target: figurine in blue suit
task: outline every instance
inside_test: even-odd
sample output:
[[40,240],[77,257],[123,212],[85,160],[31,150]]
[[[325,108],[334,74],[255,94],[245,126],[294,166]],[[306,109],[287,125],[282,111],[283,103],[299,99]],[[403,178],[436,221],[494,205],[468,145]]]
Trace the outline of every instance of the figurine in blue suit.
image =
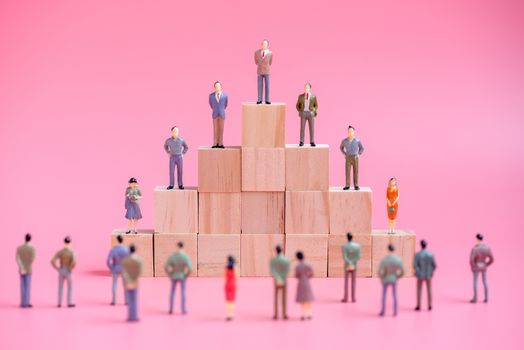
[[223,138],[225,115],[225,111],[227,107],[228,103],[228,97],[222,90],[221,82],[217,81],[214,84],[215,91],[209,95],[209,103],[212,110],[212,114],[214,135],[213,145],[212,148],[225,148],[223,144]]
[[[122,263],[123,259],[127,257],[130,253],[128,248],[123,245],[123,236],[118,234],[117,239],[118,244],[111,249],[107,259],[107,265],[112,274],[112,300],[111,305],[116,305],[116,296],[117,284],[119,275],[122,275]],[[127,295],[125,292],[125,302],[127,305]]]

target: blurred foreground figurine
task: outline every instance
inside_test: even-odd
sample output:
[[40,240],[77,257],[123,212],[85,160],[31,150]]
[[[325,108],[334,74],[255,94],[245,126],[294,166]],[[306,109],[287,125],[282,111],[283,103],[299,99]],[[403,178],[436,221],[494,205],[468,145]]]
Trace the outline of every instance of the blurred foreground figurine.
[[126,188],[125,199],[125,206],[126,212],[125,216],[128,220],[128,230],[125,234],[133,233],[137,234],[137,226],[138,220],[142,218],[142,216],[139,204],[139,199],[143,196],[138,186],[137,180],[135,178],[131,178],[128,183],[128,187]]
[[278,295],[280,290],[282,300],[282,317],[284,320],[288,320],[286,304],[287,306],[287,277],[289,273],[290,269],[290,259],[282,254],[282,247],[278,244],[275,249],[277,255],[271,259],[270,264],[270,268],[271,274],[274,280],[274,320],[278,319]]
[[[117,239],[118,244],[111,249],[108,256],[106,264],[112,274],[112,298],[111,305],[116,305],[116,294],[118,279],[119,275],[122,275],[122,262],[130,253],[128,248],[123,245],[123,236],[118,234]],[[125,302],[127,305],[127,294],[125,291],[125,282],[124,285],[124,290]],[[124,281],[122,276],[122,281]]]
[[131,245],[129,249],[130,253],[122,262],[122,272],[124,280],[126,291],[128,306],[128,316],[127,321],[138,321],[138,309],[137,311],[138,303],[138,284],[142,269],[142,263],[141,259],[137,255],[135,246]]
[[348,302],[348,283],[350,273],[351,275],[351,298],[353,303],[356,302],[356,295],[355,291],[356,287],[357,267],[357,264],[360,258],[361,253],[361,249],[360,244],[353,241],[353,237],[352,233],[347,233],[347,238],[348,242],[342,246],[342,254],[344,261],[344,296],[342,300],[344,303]]
[[395,248],[392,244],[389,244],[388,249],[389,253],[382,260],[380,264],[379,271],[379,276],[381,280],[383,288],[382,299],[382,305],[381,309],[380,316],[384,316],[385,312],[386,302],[386,294],[388,287],[392,288],[393,301],[394,309],[394,316],[396,316],[398,311],[397,302],[397,297],[396,288],[397,280],[403,276],[404,272],[403,265],[402,261],[400,257],[394,254]]
[[171,130],[172,136],[165,141],[164,148],[166,152],[170,157],[169,170],[169,174],[170,180],[169,185],[166,189],[170,190],[174,188],[174,177],[175,165],[177,170],[177,180],[179,189],[184,189],[183,182],[183,156],[188,152],[188,147],[184,139],[179,136],[179,130],[175,125]]
[[[51,261],[52,266],[59,272],[59,282],[58,303],[58,307],[61,307],[62,302],[63,288],[64,281],[67,280],[67,285],[68,289],[67,294],[67,307],[75,307],[72,301],[72,271],[76,265],[76,258],[75,254],[70,247],[71,239],[68,235],[64,240],[65,246],[55,254]],[[59,265],[56,264],[57,260],[59,261]]]
[[233,320],[235,313],[235,302],[237,281],[238,277],[238,273],[236,267],[235,268],[236,262],[234,256],[228,256],[227,261],[225,272],[225,286],[226,308],[226,321],[229,321]]
[[398,206],[399,192],[396,178],[391,178],[388,183],[388,187],[386,193],[387,204],[388,222],[388,233],[395,233],[396,218],[398,210]]
[[340,146],[341,151],[345,157],[346,161],[345,166],[345,185],[344,190],[350,190],[350,173],[352,167],[353,173],[353,179],[354,189],[358,191],[360,189],[358,185],[359,163],[359,156],[363,153],[364,149],[363,145],[359,139],[355,137],[355,129],[350,125],[348,128],[348,137],[343,139]]
[[317,112],[318,107],[317,98],[311,91],[311,84],[306,82],[304,93],[298,96],[298,99],[296,104],[296,108],[299,113],[299,116],[301,120],[300,129],[300,141],[299,145],[301,148],[304,144],[305,125],[307,121],[309,127],[310,145],[314,148],[316,145],[314,139],[315,130],[314,132],[315,119]]
[[169,314],[173,313],[175,293],[176,286],[180,282],[181,290],[181,308],[182,314],[187,314],[186,303],[186,281],[192,270],[192,263],[190,258],[184,251],[184,246],[183,242],[178,242],[177,245],[178,250],[168,258],[164,266],[164,270],[171,280],[171,287],[169,303]]
[[272,63],[273,53],[268,49],[269,45],[269,41],[266,39],[264,39],[261,44],[261,49],[257,50],[254,55],[255,64],[257,65],[257,78],[258,95],[257,104],[261,104],[263,100],[263,95],[262,91],[265,86],[265,103],[270,105],[270,67]]
[[421,249],[415,256],[414,261],[414,265],[415,275],[417,279],[417,305],[415,309],[416,311],[420,311],[421,299],[422,285],[425,281],[426,285],[428,302],[428,310],[432,311],[432,280],[433,274],[436,268],[436,262],[433,254],[427,251],[427,244],[425,240],[420,241]]
[[480,272],[482,276],[482,280],[484,287],[484,302],[487,303],[488,301],[488,296],[487,269],[494,261],[494,258],[490,248],[485,244],[483,242],[483,235],[479,233],[476,235],[477,243],[473,248],[471,252],[470,259],[470,263],[471,269],[473,273],[473,282],[474,294],[473,299],[469,302],[473,303],[477,303],[477,286],[478,276]]
[[209,95],[209,103],[212,110],[213,128],[213,144],[212,148],[225,148],[223,143],[223,139],[225,116],[225,111],[227,107],[228,103],[228,98],[227,94],[222,91],[222,87],[220,82],[216,81],[214,84],[215,91]]
[[312,308],[311,304],[314,300],[312,289],[310,284],[310,280],[313,276],[313,270],[310,264],[304,261],[304,254],[299,250],[296,254],[296,258],[298,259],[298,263],[295,269],[295,276],[298,280],[296,299],[296,302],[300,304],[301,308],[301,320],[312,320]]
[[32,264],[34,260],[35,256],[35,249],[30,242],[32,237],[28,232],[25,236],[25,243],[17,247],[16,254],[16,259],[19,270],[21,286],[21,300],[20,307],[25,308],[30,308],[33,306],[30,302],[31,278],[32,272]]

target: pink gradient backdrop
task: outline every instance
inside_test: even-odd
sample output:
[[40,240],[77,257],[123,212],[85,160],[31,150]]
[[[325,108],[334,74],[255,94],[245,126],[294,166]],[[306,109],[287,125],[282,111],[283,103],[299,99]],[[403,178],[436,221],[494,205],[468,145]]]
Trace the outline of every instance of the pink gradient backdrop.
[[[169,1],[12,1],[0,1],[0,127],[2,239],[0,273],[7,286],[0,289],[1,305],[16,303],[18,283],[13,255],[26,230],[32,232],[39,250],[36,271],[45,276],[52,276],[47,262],[66,234],[72,235],[82,271],[103,270],[109,231],[124,226],[123,193],[128,177],[137,177],[144,195],[142,228],[152,228],[153,205],[152,192],[155,185],[166,184],[168,163],[161,146],[172,125],[177,124],[191,149],[185,160],[185,185],[197,185],[197,146],[209,144],[213,132],[207,98],[215,80],[220,79],[230,98],[225,134],[226,145],[239,145],[241,102],[256,99],[256,75],[252,55],[262,38],[268,37],[275,55],[272,71],[272,101],[288,102],[287,143],[297,143],[299,124],[293,105],[305,82],[310,81],[320,101],[316,142],[330,144],[330,184],[343,185],[344,167],[338,148],[348,123],[354,125],[366,148],[361,165],[361,184],[374,189],[374,228],[387,226],[383,195],[388,177],[397,176],[401,192],[398,227],[412,229],[427,240],[440,259],[439,278],[450,296],[468,298],[470,279],[467,260],[474,233],[482,230],[495,253],[493,294],[506,301],[505,308],[523,308],[523,300],[508,292],[524,288],[521,277],[514,281],[512,272],[524,241],[521,230],[524,164],[524,3],[516,0],[452,1],[265,1],[256,5],[248,1],[196,1],[180,3]],[[508,311],[505,321],[514,322],[518,314]]]

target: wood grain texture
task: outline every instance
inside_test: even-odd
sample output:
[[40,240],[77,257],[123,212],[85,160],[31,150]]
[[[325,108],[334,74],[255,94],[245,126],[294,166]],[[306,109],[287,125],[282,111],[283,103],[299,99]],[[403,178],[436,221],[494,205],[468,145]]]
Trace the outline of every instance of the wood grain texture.
[[175,233],[198,233],[198,193],[196,188],[187,188],[184,190],[166,190],[166,186],[157,186],[154,191],[155,228],[155,232],[164,233],[164,232]]
[[329,233],[329,193],[326,191],[286,191],[285,216],[285,232],[287,235],[296,234],[325,234]]
[[197,276],[197,257],[198,259],[197,250],[197,233],[158,233],[154,235],[154,273],[155,277],[165,277],[166,275],[164,270],[164,266],[169,256],[171,256],[178,249],[176,244],[180,241],[184,243],[184,251],[191,259],[193,270],[190,276]]
[[328,243],[328,234],[298,234],[294,235],[286,235],[285,244],[285,249],[286,255],[293,259],[293,270],[296,265],[296,252],[301,250],[304,254],[306,262],[307,260],[312,265],[314,272],[314,277],[327,277]]
[[[340,235],[330,234],[328,244],[328,277],[344,277],[344,263],[342,255],[342,245],[346,243],[347,239],[346,235]],[[358,263],[357,270],[357,277],[372,277],[372,239],[370,234],[354,234],[353,240],[361,245],[361,257]]]
[[373,277],[378,277],[378,271],[380,263],[384,256],[388,254],[387,246],[392,243],[395,247],[395,254],[399,255],[402,258],[405,272],[405,277],[410,277],[414,276],[413,262],[416,251],[416,236],[414,231],[408,230],[397,230],[395,234],[387,234],[385,230],[373,230],[372,235],[372,271]]
[[363,187],[358,191],[351,190],[347,191],[343,191],[341,187],[331,187],[329,191],[330,233],[335,234],[343,234],[350,232],[362,234],[366,233],[371,235],[372,225],[372,190],[368,187]]
[[236,193],[199,193],[199,234],[241,234],[241,192]]
[[320,144],[315,147],[307,145],[300,147],[297,145],[286,145],[286,162],[285,166],[286,170],[286,190],[291,191],[301,191],[312,190],[327,191],[329,188],[329,146]]
[[241,222],[242,230],[242,234],[284,234],[285,192],[242,192],[242,198],[241,202],[242,212],[242,218]]
[[276,245],[281,245],[284,250],[285,243],[285,235],[277,234],[250,234],[248,235],[241,235],[241,267],[240,272],[242,277],[263,277],[270,276],[270,259],[274,256]]
[[111,238],[111,248],[117,244],[117,235],[122,235],[124,238],[123,244],[127,246],[133,244],[136,248],[136,253],[142,260],[143,265],[142,268],[142,277],[154,277],[154,267],[153,242],[154,230],[138,230],[138,234],[124,234],[128,230],[122,229],[116,229],[112,231]]
[[285,145],[285,130],[286,104],[282,103],[273,103],[270,105],[262,104],[258,105],[254,103],[242,103],[242,147],[279,147],[283,148]]
[[218,234],[214,235],[198,235],[198,276],[203,277],[223,277],[227,261],[227,256],[230,255],[234,256],[237,262],[237,267],[239,267],[241,263],[240,258],[240,234]]
[[224,149],[213,149],[209,147],[199,147],[198,154],[198,190],[200,193],[205,192],[240,192],[242,188],[241,181],[241,151],[240,147],[228,147]]
[[248,148],[242,147],[242,191],[285,191],[285,152],[284,148],[256,148],[250,147]]

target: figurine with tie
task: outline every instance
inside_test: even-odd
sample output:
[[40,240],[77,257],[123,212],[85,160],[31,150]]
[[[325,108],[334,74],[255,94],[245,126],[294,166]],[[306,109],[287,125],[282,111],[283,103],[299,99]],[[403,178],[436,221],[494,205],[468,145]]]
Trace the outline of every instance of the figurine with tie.
[[310,144],[313,147],[317,146],[314,141],[314,118],[316,117],[318,108],[317,97],[311,91],[311,84],[306,82],[304,93],[298,96],[298,99],[296,104],[296,108],[299,113],[299,116],[301,120],[300,135],[300,141],[299,145],[301,148],[304,144],[305,125],[307,120],[309,126]]
[[227,107],[228,103],[228,96],[222,91],[222,87],[220,81],[216,81],[214,84],[215,91],[209,95],[209,103],[212,110],[213,128],[213,144],[212,148],[225,148],[223,144],[223,137],[225,117],[225,111]]
[[270,82],[270,67],[272,63],[273,53],[268,49],[269,45],[269,41],[266,39],[264,39],[261,44],[261,49],[257,50],[254,55],[255,63],[257,65],[258,87],[258,95],[257,104],[261,104],[263,97],[262,90],[265,86],[265,103],[270,105],[270,96],[269,92]]

